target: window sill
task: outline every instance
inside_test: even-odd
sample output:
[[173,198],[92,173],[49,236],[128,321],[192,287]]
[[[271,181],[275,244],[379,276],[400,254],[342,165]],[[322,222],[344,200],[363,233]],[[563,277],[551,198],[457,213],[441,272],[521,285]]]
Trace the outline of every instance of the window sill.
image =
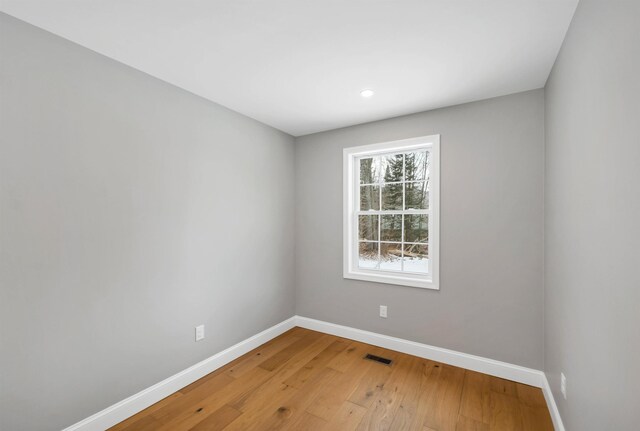
[[435,290],[439,290],[439,285],[430,279],[403,277],[399,277],[391,275],[381,274],[374,274],[359,272],[348,271],[343,273],[343,278],[387,284],[399,285],[404,286]]

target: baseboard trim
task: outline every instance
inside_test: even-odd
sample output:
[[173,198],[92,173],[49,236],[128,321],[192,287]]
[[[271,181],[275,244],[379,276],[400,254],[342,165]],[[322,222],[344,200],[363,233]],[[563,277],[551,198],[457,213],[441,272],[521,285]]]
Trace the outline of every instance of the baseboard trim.
[[228,348],[158,383],[64,429],[63,431],[103,431],[139,412],[177,391],[296,326],[366,343],[381,347],[467,369],[541,388],[548,406],[554,426],[556,431],[565,431],[560,415],[546,376],[542,371],[519,366],[495,360],[428,345],[372,332],[300,316],[294,316]]
[[545,373],[541,371],[495,360],[437,347],[345,326],[300,316],[295,316],[297,326],[354,340],[428,359],[502,378],[541,388],[544,396],[556,431],[565,431],[561,417]]
[[543,385],[542,390],[550,413],[554,427],[556,431],[566,431],[562,421],[554,396],[547,378],[546,374],[543,373]]
[[503,378],[537,387],[542,388],[544,374],[540,371],[503,362],[420,343],[349,327],[300,316],[296,316],[296,325],[302,327],[366,343],[412,355]]
[[228,348],[174,375],[93,415],[64,429],[63,431],[102,431],[124,420],[210,373],[292,328],[296,326],[296,317],[294,316]]

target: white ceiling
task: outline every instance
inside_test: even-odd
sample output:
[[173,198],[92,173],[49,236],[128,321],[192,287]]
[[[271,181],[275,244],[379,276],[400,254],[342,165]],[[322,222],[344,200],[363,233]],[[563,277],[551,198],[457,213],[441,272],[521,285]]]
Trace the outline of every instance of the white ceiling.
[[[579,0],[0,0],[0,10],[175,85],[296,136],[446,106],[543,87]],[[364,99],[358,94],[366,87],[376,91],[372,98]]]

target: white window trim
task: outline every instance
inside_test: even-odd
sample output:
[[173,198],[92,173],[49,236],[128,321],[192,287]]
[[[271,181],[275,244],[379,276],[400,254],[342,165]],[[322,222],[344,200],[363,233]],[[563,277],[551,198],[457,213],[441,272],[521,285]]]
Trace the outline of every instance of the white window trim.
[[[423,288],[439,290],[439,253],[440,185],[440,134],[348,148],[343,149],[343,235],[344,239],[343,272],[343,278]],[[421,276],[413,274],[397,274],[378,270],[370,271],[358,268],[354,248],[357,243],[357,237],[355,215],[356,210],[355,205],[356,188],[359,184],[359,179],[355,178],[356,167],[355,160],[362,155],[371,155],[393,151],[408,151],[426,147],[431,153],[429,207],[430,211],[429,222],[429,257],[432,271],[426,276]]]

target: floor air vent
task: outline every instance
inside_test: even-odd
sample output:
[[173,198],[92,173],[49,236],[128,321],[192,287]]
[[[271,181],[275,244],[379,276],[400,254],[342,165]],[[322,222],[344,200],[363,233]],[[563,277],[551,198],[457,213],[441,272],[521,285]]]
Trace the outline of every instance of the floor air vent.
[[363,358],[365,359],[375,361],[386,365],[390,365],[392,364],[392,360],[387,358],[385,358],[370,354],[368,354]]

